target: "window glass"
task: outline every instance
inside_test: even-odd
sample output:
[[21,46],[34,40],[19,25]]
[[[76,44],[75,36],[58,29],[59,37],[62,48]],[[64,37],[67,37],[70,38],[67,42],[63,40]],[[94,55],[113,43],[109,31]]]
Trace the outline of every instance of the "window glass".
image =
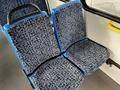
[[87,5],[93,8],[103,11],[116,16],[120,16],[120,0],[86,0]]

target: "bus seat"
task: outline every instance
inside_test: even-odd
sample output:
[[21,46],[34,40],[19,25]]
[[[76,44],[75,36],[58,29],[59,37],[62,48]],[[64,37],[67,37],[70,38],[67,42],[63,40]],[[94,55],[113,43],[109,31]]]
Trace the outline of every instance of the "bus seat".
[[32,3],[36,4],[42,11],[44,11],[48,12],[48,8],[45,0],[21,0],[21,4],[25,4]]
[[[22,68],[30,81],[32,85],[35,90],[66,90],[64,89],[70,90],[76,88],[80,85],[84,78],[83,73],[66,59],[65,59],[57,46],[57,42],[55,38],[51,23],[50,24],[50,19],[46,12],[41,11],[41,13],[39,10],[39,13],[37,12],[33,14],[26,17],[24,17],[13,23],[13,22],[9,16],[8,19],[9,23],[5,25],[4,26],[4,33],[17,56],[19,60],[19,61],[22,65]],[[12,12],[21,8],[20,7],[19,5],[18,9],[13,9]],[[23,4],[22,7],[24,6]],[[8,14],[11,15],[13,14]]]
[[20,1],[16,0],[0,0],[0,23],[2,26],[7,23],[7,15],[10,10],[20,5]]
[[[0,25],[2,26],[7,23],[7,15],[12,9],[24,4],[34,3],[34,4],[38,5],[38,6],[42,9],[40,10],[47,11],[47,6],[44,0],[0,0]],[[14,16],[14,20],[15,19],[20,16],[29,12],[28,11],[28,9],[26,10],[22,10],[21,12],[16,12]],[[33,9],[29,9],[30,10],[31,10]]]
[[67,58],[84,71],[85,74],[88,75],[95,71],[109,58],[109,54],[108,50],[104,47],[98,44],[87,38],[86,33],[85,21],[84,20],[82,10],[82,6],[80,2],[72,1],[70,2],[68,2],[62,5],[57,7],[52,10],[52,18],[54,26],[56,37],[58,39],[58,43],[61,51],[65,51],[66,53],[63,55]]
[[55,56],[59,54],[60,52],[58,48],[57,47],[56,39],[54,38],[54,34],[51,28],[52,28],[51,24],[47,21],[49,21],[49,18],[46,12],[42,11],[36,12],[29,16],[25,17],[22,18],[17,21],[15,21],[10,17],[14,17],[14,13],[12,16],[13,11],[17,12],[22,9],[21,8],[21,7],[24,8],[23,6],[28,7],[32,7],[30,6],[34,4],[27,4],[17,7],[19,9],[16,9],[16,8],[11,11],[12,12],[8,18],[9,18],[9,23],[5,25],[4,26],[4,30],[5,30],[8,37],[6,38],[9,38],[9,42],[12,42],[17,50],[17,54],[18,52],[21,57],[20,58],[24,60],[23,66],[27,69],[26,72],[31,73],[38,65],[42,63],[46,60]]
[[[80,3],[75,3],[77,5],[72,5],[73,3],[69,2],[67,3],[62,5],[58,7],[53,9],[52,12],[52,17],[55,28],[55,29],[57,36],[58,40],[59,38],[59,43],[61,51],[65,51],[70,45],[78,41],[86,38],[85,25],[85,23],[82,16],[82,14],[83,13],[78,13],[81,11],[82,12],[81,7],[79,4]],[[76,14],[77,13],[79,14]]]
[[80,85],[81,85],[84,79],[83,77],[84,77],[82,72],[78,71],[80,70],[78,69],[72,64],[63,57],[63,56],[64,55],[60,56],[46,63],[39,68],[35,73],[31,75],[30,79],[32,80],[33,86],[34,86],[38,89],[35,90],[74,90]]

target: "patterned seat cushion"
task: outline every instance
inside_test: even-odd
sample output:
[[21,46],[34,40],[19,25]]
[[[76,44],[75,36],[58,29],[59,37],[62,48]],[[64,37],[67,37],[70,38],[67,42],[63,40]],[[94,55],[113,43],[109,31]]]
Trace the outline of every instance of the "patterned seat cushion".
[[81,41],[80,41],[71,46],[66,52],[65,57],[66,57],[79,67],[79,68],[83,70],[86,75],[88,75],[97,70],[102,64],[106,62],[106,61],[109,57],[109,53],[108,53],[107,49],[100,45],[88,39],[86,39]]
[[[46,11],[47,9],[47,7],[44,0],[0,0],[0,25],[2,25],[2,26],[7,23],[7,16],[10,11],[15,8],[23,4],[33,3],[39,6],[41,10]],[[21,16],[25,16],[23,15],[30,13],[32,11],[33,13],[34,9],[33,8],[31,9],[26,9],[19,11],[14,14],[14,18],[12,19],[15,19]]]
[[68,62],[70,61],[65,60],[63,56],[61,56],[48,62],[41,66],[30,78],[31,82],[32,81],[34,87],[35,85],[36,90],[75,90],[75,88],[77,88],[82,82],[84,78],[83,79],[83,74],[75,67],[70,63]]
[[80,3],[76,2],[69,2],[52,10],[52,16],[54,25],[58,40],[60,45],[60,49],[63,51],[64,51],[72,44],[82,39],[86,38],[86,33],[85,24],[83,19],[82,10],[82,5]]
[[31,73],[37,66],[45,62],[46,60],[51,58],[59,54],[60,53],[58,47],[57,49],[57,44],[56,40],[54,36],[54,34],[51,23],[50,22],[49,17],[45,14],[47,13],[43,12],[40,14],[33,15],[27,18],[21,20],[11,25],[10,29],[8,31],[9,34],[15,47],[16,47],[18,55],[19,55],[20,61],[24,65],[22,65],[25,70],[27,73]]

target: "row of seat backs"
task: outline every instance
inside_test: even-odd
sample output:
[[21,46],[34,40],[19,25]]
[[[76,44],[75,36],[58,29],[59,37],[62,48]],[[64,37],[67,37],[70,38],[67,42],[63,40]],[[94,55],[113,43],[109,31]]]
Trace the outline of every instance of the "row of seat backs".
[[[41,84],[44,84],[45,77],[47,76],[45,72],[48,72],[53,73],[47,78],[51,83],[51,76],[59,78],[60,79],[52,79],[52,84],[48,84],[54,87],[54,85],[59,85],[54,82],[54,80],[61,83],[64,82],[62,85],[66,86],[66,83],[69,83],[69,86],[73,85],[73,86],[76,84],[76,86],[79,85],[75,83],[70,81],[70,83],[68,82],[70,77],[71,79],[71,74],[67,75],[68,73],[66,70],[65,74],[67,77],[68,81],[67,81],[64,80],[66,80],[62,74],[66,68],[62,69],[64,68],[60,68],[68,63],[67,62],[61,63],[59,62],[63,61],[67,61],[74,60],[70,63],[74,65],[76,69],[80,70],[80,74],[78,70],[77,72],[69,67],[70,65],[67,66],[71,72],[79,73],[80,77],[79,81],[77,78],[77,82],[82,82],[82,74],[86,75],[85,72],[88,71],[96,70],[96,66],[98,69],[99,63],[98,61],[102,58],[100,53],[100,58],[97,62],[96,58],[92,58],[95,60],[89,60],[89,58],[85,58],[83,57],[87,57],[89,51],[88,47],[84,49],[88,43],[87,43],[85,39],[86,37],[86,33],[85,24],[82,13],[82,6],[80,2],[69,2],[52,10],[52,19],[54,26],[54,30],[52,27],[51,21],[51,17],[48,16],[46,12],[42,11],[37,7],[33,5],[31,6],[36,7],[37,11],[33,12],[31,16],[31,14],[16,20],[10,20],[13,18],[8,17],[8,24],[4,25],[4,31],[6,36],[8,40],[15,52],[21,64],[23,69],[30,80],[35,87],[42,86]],[[82,57],[81,63],[83,59],[86,62],[82,62],[85,64],[80,63],[81,67],[78,67],[76,63],[74,63],[76,57],[73,57],[72,59],[65,56],[69,51],[67,50],[71,45],[73,48],[69,50],[76,51],[70,56],[74,56],[76,52],[83,51],[83,55],[85,50],[86,51],[88,52],[84,55]],[[75,43],[82,40],[84,40],[85,43],[82,42],[84,44],[79,48],[75,48],[75,47],[80,45],[82,43],[81,42],[76,44]],[[57,72],[61,74],[61,76],[57,75],[58,74],[53,75],[53,74]],[[11,11],[13,12],[20,9],[15,9]],[[58,67],[59,69],[53,66],[56,64]],[[50,60],[55,63],[48,62],[46,61],[51,61]],[[62,73],[58,71],[61,69]],[[92,45],[92,50],[93,49],[94,45]],[[80,54],[78,53],[78,55],[82,55],[80,52]],[[55,71],[54,73],[50,71]],[[73,79],[72,77],[72,81],[74,81]],[[48,88],[50,87],[46,87],[44,88]],[[73,77],[76,77],[76,73],[75,76]],[[61,77],[62,75],[62,79],[60,78]],[[23,8],[25,7],[23,7],[19,8]],[[38,81],[41,80],[41,82]],[[61,58],[59,57],[62,56]],[[39,77],[42,76],[44,77]]]
[[[49,12],[48,11],[47,6],[45,0],[0,0],[0,25],[2,25],[3,26],[6,22],[7,24],[7,18],[6,18],[9,12],[13,9],[21,5],[26,4],[32,3],[37,5],[41,10]],[[14,19],[15,19],[20,16],[22,16],[28,14],[29,10],[31,11],[35,11],[31,8],[27,9],[20,10],[22,11],[20,12],[16,12],[14,15]]]
[[[16,23],[4,25],[4,31],[6,36],[8,40],[15,52],[22,66],[22,70],[23,68],[27,75],[28,74],[32,73],[36,68],[51,58],[52,58],[60,54],[60,51],[58,47],[59,46],[56,41],[60,41],[56,40],[55,35],[57,38],[56,33],[56,31],[52,29],[52,25],[50,22],[50,18],[47,14],[46,12],[40,11],[38,12],[40,13],[35,13],[35,14],[20,20],[15,22]],[[65,10],[63,10],[64,13],[62,14],[61,12],[60,18],[63,19],[63,18],[67,21],[69,21],[65,23],[67,24],[63,26],[60,27],[64,29],[60,32],[65,35],[63,35],[63,41],[65,45],[63,49],[66,49],[72,43],[76,42],[78,40],[76,39],[84,38],[85,34],[84,24],[81,7],[81,4],[77,2],[70,2],[64,5],[63,6]],[[69,27],[67,28],[67,26],[66,25],[68,25]],[[84,37],[79,37],[79,36],[83,36]],[[56,12],[55,16],[57,14]],[[67,30],[71,29],[70,30],[70,31]],[[66,30],[68,31],[63,31]],[[79,35],[78,33],[79,31]],[[77,24],[74,24],[75,23]],[[71,27],[72,26],[74,27]],[[69,28],[70,27],[72,28]]]

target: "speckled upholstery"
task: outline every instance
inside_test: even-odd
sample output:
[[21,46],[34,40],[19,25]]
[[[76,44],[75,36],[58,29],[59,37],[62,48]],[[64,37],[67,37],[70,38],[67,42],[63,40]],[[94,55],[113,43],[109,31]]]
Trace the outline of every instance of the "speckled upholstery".
[[[20,1],[18,0],[0,0],[0,24],[4,25],[7,21],[7,15],[9,12],[11,10],[16,7],[20,5]],[[18,15],[20,14],[19,12]]]
[[35,90],[75,90],[75,88],[77,88],[80,84],[81,86],[81,84],[83,80],[83,74],[75,67],[65,59],[63,58],[65,57],[61,56],[48,62],[41,66],[30,78],[31,78],[33,82],[35,87],[37,87],[37,89]]
[[21,2],[22,4],[33,3],[37,5],[38,7],[39,5],[39,8],[43,11],[48,11],[47,8],[47,6],[45,0],[21,0]]
[[[43,11],[47,10],[47,6],[45,5],[43,5],[44,1],[44,0],[0,0],[0,25],[2,25],[2,26],[7,23],[7,14],[14,8],[24,4],[33,3],[39,6],[41,10],[45,10]],[[34,9],[32,8],[28,9],[28,7],[26,11],[25,9],[15,13],[14,16],[13,20],[14,19],[15,19],[28,13],[29,12],[30,14],[30,11],[34,11]]]
[[[61,45],[61,50],[64,51],[72,44],[82,39],[86,38],[85,25],[82,14],[81,11],[82,13],[82,8],[80,3],[74,3],[74,4],[71,2],[70,2],[66,4],[58,7],[59,8],[53,9],[53,14],[52,14],[54,18],[54,14],[55,15],[56,25],[57,30],[58,34],[59,41]],[[55,14],[54,13],[55,11]]]
[[17,48],[18,52],[21,57],[19,57],[23,60],[24,64],[25,65],[23,65],[26,71],[26,72],[30,73],[31,72],[39,65],[44,62],[48,59],[53,57],[59,54],[60,53],[58,48],[57,47],[56,38],[55,40],[54,33],[52,27],[50,23],[49,17],[43,12],[41,13],[43,14],[39,14],[32,16],[29,17],[19,21],[11,25],[11,29],[10,27],[8,34],[9,33],[16,48]]
[[88,39],[87,39],[80,41],[71,46],[66,52],[66,57],[68,58],[84,71],[85,74],[88,75],[92,73],[98,69],[102,64],[106,62],[106,61],[109,57],[109,53],[108,53],[107,49],[92,41]]
[[53,9],[52,18],[53,16],[54,25],[55,29],[56,37],[60,46],[61,51],[66,51],[66,54],[64,56],[66,57],[75,64],[81,69],[86,73],[84,74],[89,74],[96,70],[109,58],[109,54],[106,48],[88,39],[87,38],[85,32],[86,34],[85,24],[83,18],[82,12],[81,3],[73,2],[69,2],[57,8]]
[[16,22],[17,23],[12,24],[8,30],[8,34],[9,34],[12,40],[12,42],[16,48],[17,50],[17,54],[19,54],[20,62],[23,62],[23,68],[27,75],[31,83],[35,90],[73,90],[77,88],[82,82],[84,78],[83,73],[76,67],[72,64],[60,54],[60,51],[58,47],[57,46],[57,42],[55,39],[54,32],[50,23],[49,17],[48,16],[45,12],[41,12],[41,14],[39,14],[33,15]]
[[13,24],[15,22],[27,15],[33,14],[34,13],[39,11],[32,7],[26,7],[28,8],[23,8],[18,10],[13,13],[12,12],[11,20]]

